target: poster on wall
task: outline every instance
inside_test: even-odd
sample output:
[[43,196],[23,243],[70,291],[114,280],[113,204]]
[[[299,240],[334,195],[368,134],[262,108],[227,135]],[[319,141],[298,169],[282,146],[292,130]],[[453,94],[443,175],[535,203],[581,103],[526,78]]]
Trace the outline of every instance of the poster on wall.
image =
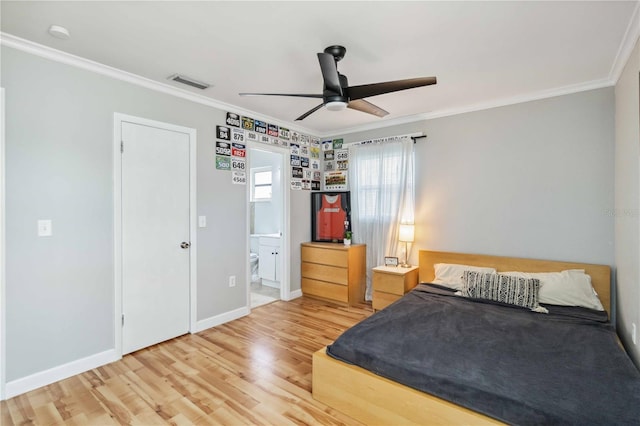
[[327,192],[315,192],[311,193],[311,203],[312,241],[323,242],[342,242],[344,237],[344,231],[350,228],[350,192],[337,192],[329,191]]
[[300,179],[292,179],[291,182],[291,189],[294,190],[302,190],[302,180]]
[[311,183],[311,190],[314,191],[318,191],[320,190],[321,182],[318,180],[312,180]]
[[216,147],[215,149],[216,155],[230,156],[231,154],[231,145],[229,142],[221,141],[216,141]]
[[231,155],[234,157],[240,157],[245,158],[246,156],[246,148],[245,144],[239,143],[232,143],[232,148]]
[[228,140],[230,140],[230,130],[228,127],[216,125],[216,135],[217,139]]
[[216,163],[216,169],[219,170],[224,170],[228,171],[231,170],[231,157],[227,156],[216,155],[215,161]]
[[325,172],[325,178],[324,190],[346,190],[347,186],[347,173],[344,171],[334,171],[332,172]]
[[289,140],[290,138],[290,130],[286,128],[280,127],[279,130],[279,138],[285,140]]
[[259,135],[254,131],[245,130],[245,140],[248,142],[258,142],[259,140]]
[[243,115],[242,120],[242,127],[244,130],[253,131],[255,130],[253,118],[245,117]]
[[267,134],[267,123],[263,121],[258,120],[254,120],[254,129],[257,133],[262,134]]
[[232,171],[232,183],[235,184],[246,185],[246,172],[236,171]]
[[234,142],[240,143],[244,143],[245,133],[242,129],[237,129],[233,128],[232,130],[231,128],[231,141]]
[[343,144],[343,139],[341,138],[339,139],[334,139],[333,142],[333,148],[334,150],[341,149]]
[[270,136],[277,138],[279,136],[278,125],[268,124],[267,130],[267,134]]
[[241,120],[239,115],[234,113],[228,112],[226,114],[226,124],[229,126],[236,127],[236,128],[240,127],[241,123]]
[[232,157],[231,158],[231,170],[234,171],[241,171],[245,172],[246,170],[246,161],[244,158]]

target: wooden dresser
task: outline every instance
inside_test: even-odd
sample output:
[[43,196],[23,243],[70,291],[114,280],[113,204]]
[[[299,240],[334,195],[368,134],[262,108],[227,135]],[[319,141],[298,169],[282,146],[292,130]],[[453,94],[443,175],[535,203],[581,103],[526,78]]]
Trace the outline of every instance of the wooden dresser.
[[313,243],[301,243],[301,287],[303,294],[322,299],[350,305],[364,305],[364,300],[366,281],[366,244],[355,244],[348,246],[338,243]]

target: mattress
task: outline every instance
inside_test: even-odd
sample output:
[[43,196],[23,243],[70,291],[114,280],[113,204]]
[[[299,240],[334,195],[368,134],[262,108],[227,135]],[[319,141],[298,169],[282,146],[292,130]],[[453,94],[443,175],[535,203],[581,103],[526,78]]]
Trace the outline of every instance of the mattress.
[[342,361],[357,365],[379,375],[511,424],[640,424],[640,374],[618,343],[616,334],[605,313],[584,308],[547,305],[548,315],[510,305],[456,296],[450,290],[433,285],[421,284],[398,301],[348,330],[327,348],[328,355]]

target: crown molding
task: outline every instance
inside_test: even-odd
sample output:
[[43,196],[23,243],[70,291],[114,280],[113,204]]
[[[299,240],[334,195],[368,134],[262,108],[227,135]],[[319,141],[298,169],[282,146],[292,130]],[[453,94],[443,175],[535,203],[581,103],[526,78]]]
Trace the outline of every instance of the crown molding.
[[201,95],[144,77],[113,67],[24,39],[4,32],[0,32],[0,44],[18,50],[37,56],[123,81],[152,90],[225,111],[232,112],[264,121],[317,137],[317,132],[307,128],[253,111],[241,108]]
[[607,87],[615,85],[625,65],[640,34],[640,0],[636,5],[633,16],[627,29],[608,78],[535,92],[513,97],[497,99],[470,105],[407,116],[326,132],[321,132],[296,125],[295,123],[289,122],[219,101],[109,66],[20,38],[0,31],[0,44],[9,47],[58,62],[66,64],[160,92],[225,111],[238,113],[321,138],[340,136],[450,116],[533,101]]
[[338,132],[332,132],[321,136],[323,137],[330,137],[344,135],[413,123],[426,120],[456,115],[512,105],[534,101],[591,90],[607,87],[615,85],[614,81],[608,78],[588,82],[529,93],[524,95],[506,98],[502,98],[480,103],[408,116],[383,121],[339,130]]
[[624,35],[623,40],[619,48],[609,73],[609,78],[613,83],[615,85],[620,77],[632,53],[636,43],[640,38],[640,1],[636,1],[636,5]]

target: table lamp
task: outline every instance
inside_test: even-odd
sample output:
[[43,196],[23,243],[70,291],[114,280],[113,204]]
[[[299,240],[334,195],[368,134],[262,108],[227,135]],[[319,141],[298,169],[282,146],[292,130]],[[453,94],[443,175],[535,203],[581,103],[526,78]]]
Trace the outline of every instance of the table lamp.
[[405,261],[399,266],[407,268],[412,266],[408,264],[408,258],[407,243],[414,241],[414,233],[415,229],[414,224],[400,224],[399,231],[399,241],[405,243]]

